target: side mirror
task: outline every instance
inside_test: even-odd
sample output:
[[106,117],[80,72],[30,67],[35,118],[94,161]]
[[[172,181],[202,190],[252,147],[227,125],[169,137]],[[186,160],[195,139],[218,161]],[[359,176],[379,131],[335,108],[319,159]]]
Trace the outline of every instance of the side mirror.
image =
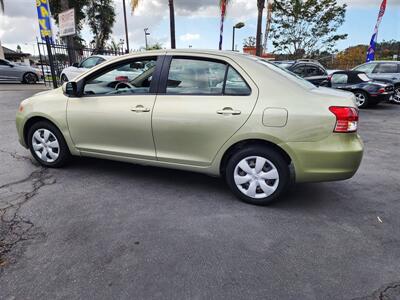
[[12,68],[15,66],[13,64],[9,64],[9,67]]
[[77,86],[76,82],[72,82],[73,81],[69,82],[65,82],[62,86],[63,93],[68,96],[76,96],[77,94]]
[[73,65],[71,66],[78,68],[79,68],[79,63],[73,63]]

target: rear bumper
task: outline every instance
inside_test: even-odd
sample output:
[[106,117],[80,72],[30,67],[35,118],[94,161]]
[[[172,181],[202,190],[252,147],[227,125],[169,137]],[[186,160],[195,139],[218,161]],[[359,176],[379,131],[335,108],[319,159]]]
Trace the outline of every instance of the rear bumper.
[[360,166],[363,155],[363,143],[357,134],[340,134],[336,133],[323,140],[316,142],[292,142],[285,145],[292,158],[295,170],[296,182],[313,182],[334,181],[345,180],[354,176]]
[[370,101],[374,103],[378,103],[386,101],[389,101],[390,99],[394,94],[394,92],[386,92],[388,93],[383,93],[375,95],[371,94]]

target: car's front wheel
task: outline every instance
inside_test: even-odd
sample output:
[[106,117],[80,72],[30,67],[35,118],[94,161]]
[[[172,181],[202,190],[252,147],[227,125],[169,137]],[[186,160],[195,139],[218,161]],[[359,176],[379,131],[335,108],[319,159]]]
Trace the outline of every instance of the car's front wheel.
[[266,205],[278,199],[281,194],[286,190],[290,181],[290,171],[287,161],[276,151],[270,148],[263,146],[252,146],[240,150],[233,155],[228,161],[225,174],[227,182],[230,188],[239,198],[248,203],[258,205]]
[[53,167],[55,168],[63,166],[68,160],[70,156],[69,150],[64,138],[61,133],[54,125],[49,122],[41,121],[36,123],[29,129],[28,136],[28,144],[31,152],[34,158],[42,165],[48,167]]
[[368,97],[367,93],[366,93],[362,91],[358,91],[354,92],[356,99],[356,104],[358,108],[364,108],[368,107],[369,104]]

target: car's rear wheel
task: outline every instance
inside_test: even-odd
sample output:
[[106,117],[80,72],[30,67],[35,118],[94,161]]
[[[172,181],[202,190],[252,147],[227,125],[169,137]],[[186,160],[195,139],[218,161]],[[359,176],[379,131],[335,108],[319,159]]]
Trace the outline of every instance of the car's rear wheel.
[[356,104],[358,108],[364,108],[368,107],[369,104],[368,97],[367,93],[366,93],[362,91],[355,91],[354,94],[356,98]]
[[66,75],[64,74],[62,74],[61,79],[61,83],[64,83],[69,81]]
[[23,83],[30,84],[35,84],[38,80],[38,76],[35,74],[30,72],[23,74]]
[[257,205],[266,205],[278,199],[281,194],[286,190],[290,180],[290,173],[288,164],[280,154],[272,149],[262,146],[251,146],[251,147],[240,150],[233,155],[228,161],[225,174],[227,183],[235,195],[245,202]]
[[53,167],[55,168],[63,166],[68,160],[70,157],[70,153],[67,145],[64,138],[61,133],[54,125],[49,122],[41,121],[34,124],[29,130],[27,138],[28,138],[28,144],[31,152],[34,158],[42,165],[48,167]]
[[399,104],[400,104],[400,86],[396,86],[395,88],[395,92],[391,99],[394,103]]

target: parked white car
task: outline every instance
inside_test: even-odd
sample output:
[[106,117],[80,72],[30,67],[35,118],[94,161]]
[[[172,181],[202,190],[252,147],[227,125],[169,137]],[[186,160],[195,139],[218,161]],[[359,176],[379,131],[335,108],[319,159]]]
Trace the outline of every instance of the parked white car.
[[60,77],[62,83],[72,80],[86,71],[103,62],[109,60],[113,58],[113,56],[99,55],[94,55],[87,58],[80,63],[76,63],[71,66],[66,68],[61,72]]

